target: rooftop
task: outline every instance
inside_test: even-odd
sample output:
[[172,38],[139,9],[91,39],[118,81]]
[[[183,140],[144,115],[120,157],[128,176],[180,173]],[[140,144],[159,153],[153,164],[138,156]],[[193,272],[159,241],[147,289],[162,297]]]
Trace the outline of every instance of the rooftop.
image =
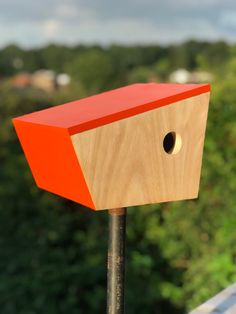
[[13,120],[17,120],[44,125],[48,125],[68,129],[70,134],[74,134],[106,124],[116,121],[160,107],[191,97],[210,91],[210,84],[165,84],[149,83],[147,84],[135,84],[99,94],[82,99],[36,112],[19,117]]

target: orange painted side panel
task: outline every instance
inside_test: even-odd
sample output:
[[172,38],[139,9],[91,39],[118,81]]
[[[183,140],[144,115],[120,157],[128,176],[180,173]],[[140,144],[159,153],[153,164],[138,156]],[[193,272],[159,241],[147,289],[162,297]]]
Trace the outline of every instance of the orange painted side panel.
[[95,209],[94,204],[86,183],[77,158],[67,129],[35,124],[22,121],[15,118],[13,122],[18,136],[37,185],[41,188],[69,199],[89,207]]

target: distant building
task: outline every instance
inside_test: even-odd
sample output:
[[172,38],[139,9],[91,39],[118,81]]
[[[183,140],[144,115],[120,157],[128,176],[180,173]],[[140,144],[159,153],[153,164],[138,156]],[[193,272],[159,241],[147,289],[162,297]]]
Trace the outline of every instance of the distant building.
[[60,88],[61,87],[65,87],[69,85],[71,81],[71,77],[68,74],[64,73],[60,73],[62,74],[58,74],[56,78],[56,82],[58,87]]
[[191,78],[191,82],[201,83],[210,82],[213,80],[213,75],[210,73],[206,71],[194,71],[193,73],[192,71]]
[[56,88],[56,75],[54,71],[48,70],[37,70],[32,76],[32,86],[38,88],[47,92],[53,92]]
[[196,71],[190,72],[185,69],[178,69],[170,74],[169,78],[170,82],[175,83],[185,84],[188,83],[201,83],[210,82],[213,80],[213,76],[210,72],[204,71]]
[[32,75],[28,73],[22,73],[15,75],[11,80],[11,85],[14,87],[22,89],[26,88],[31,86],[32,82]]
[[169,78],[170,82],[174,83],[178,83],[183,84],[188,83],[190,79],[191,73],[185,69],[179,69],[171,73]]
[[54,71],[50,70],[42,70],[44,69],[36,71],[32,74],[26,73],[20,73],[11,78],[10,82],[12,86],[16,88],[23,89],[30,87],[34,87],[35,88],[40,89],[46,92],[52,92],[58,89],[64,88],[65,87],[70,84],[71,80],[71,78],[68,74],[64,73],[60,74],[57,75]]

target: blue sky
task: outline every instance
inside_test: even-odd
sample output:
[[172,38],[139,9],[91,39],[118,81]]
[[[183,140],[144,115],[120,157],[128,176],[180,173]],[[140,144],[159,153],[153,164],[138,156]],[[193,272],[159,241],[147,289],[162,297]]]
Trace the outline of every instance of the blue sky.
[[160,43],[165,44],[179,42],[192,38],[212,41],[222,39],[232,42],[236,42],[236,0],[128,0],[35,0],[0,0],[0,47],[10,43],[17,43],[25,47],[40,46],[50,42],[54,42],[70,44],[81,43],[91,43],[108,44],[113,43],[136,44]]

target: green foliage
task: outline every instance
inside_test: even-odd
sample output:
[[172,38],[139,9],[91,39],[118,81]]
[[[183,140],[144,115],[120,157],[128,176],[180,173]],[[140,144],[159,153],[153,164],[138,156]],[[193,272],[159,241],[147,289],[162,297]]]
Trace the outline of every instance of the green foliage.
[[160,78],[162,82],[168,80],[168,76],[171,72],[170,63],[168,58],[161,58],[163,59],[159,59],[153,66],[153,70],[155,71],[156,76]]
[[18,95],[11,90],[5,89],[0,91],[3,96],[0,105],[2,123],[0,127],[0,144],[1,148],[0,155],[1,170],[0,175],[0,249],[1,253],[0,264],[0,302],[1,312],[5,314],[16,313],[86,313],[103,312],[104,305],[104,290],[106,278],[106,257],[104,253],[106,249],[106,214],[97,215],[69,202],[63,202],[59,198],[38,190],[35,185],[18,142],[12,128],[10,120],[10,116],[20,114],[48,106],[49,99],[45,98],[31,99],[31,95]]
[[94,93],[102,90],[109,87],[109,84],[112,79],[113,69],[111,61],[109,56],[104,52],[100,50],[96,49],[89,50],[91,51],[81,53],[78,57],[76,57],[71,61],[68,64],[66,68],[68,73],[72,75],[72,77],[76,79],[81,82],[84,87],[88,89],[89,93]]
[[9,45],[9,46],[5,48],[0,51],[0,76],[4,75],[5,76],[14,74],[17,70],[14,66],[14,61],[17,57],[18,58],[22,57],[23,51],[18,47],[14,45]]
[[153,76],[154,76],[152,71],[147,67],[141,66],[139,66],[130,71],[130,73],[128,77],[128,82],[131,83],[145,83],[150,82]]
[[89,94],[133,82],[146,82],[153,76],[166,80],[170,72],[178,67],[210,69],[215,74],[207,129],[199,199],[181,202],[130,208],[128,212],[127,249],[126,307],[129,314],[144,313],[181,313],[201,303],[235,280],[236,235],[234,231],[236,223],[236,167],[235,158],[236,136],[235,47],[220,43],[210,44],[191,41],[182,45],[167,47],[129,47],[113,46],[106,48],[80,46],[71,48],[53,45],[37,50],[26,51],[14,46],[10,46],[0,51],[0,72],[2,76],[12,75],[18,71],[12,63],[15,58],[23,58],[23,70],[31,71],[41,68],[50,68],[56,71],[68,71],[74,79],[70,88],[50,95],[34,90],[19,91],[12,88],[7,84],[0,83],[0,306],[2,314],[13,314],[104,313],[106,305],[106,273],[107,212],[94,213],[80,206],[40,190],[35,185],[12,126],[12,117],[83,97]]
[[215,43],[209,44],[211,43],[206,43],[203,45],[201,50],[197,52],[196,56],[197,65],[201,68],[207,70],[209,70],[218,72],[224,68],[225,64],[230,56],[230,46],[225,43],[225,42],[220,41]]

